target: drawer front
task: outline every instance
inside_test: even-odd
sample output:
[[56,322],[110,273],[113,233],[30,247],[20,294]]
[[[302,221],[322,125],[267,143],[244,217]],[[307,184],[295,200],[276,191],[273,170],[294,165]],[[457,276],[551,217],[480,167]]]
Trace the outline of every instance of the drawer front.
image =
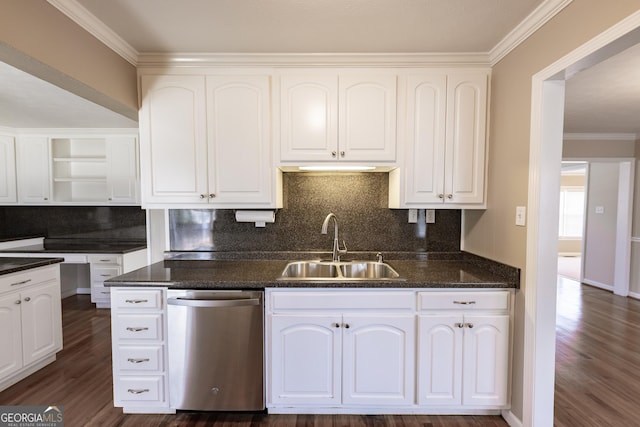
[[374,309],[384,311],[414,311],[416,304],[414,291],[393,291],[373,292],[357,290],[359,291],[309,291],[292,291],[272,292],[270,300],[272,312],[283,312],[299,310],[336,310],[340,311],[354,309]]
[[94,282],[102,282],[108,279],[121,275],[122,271],[121,267],[97,267],[95,268],[91,268],[91,280]]
[[160,372],[164,370],[163,346],[120,346],[118,349],[118,354],[117,367],[122,374],[137,372]]
[[0,276],[0,293],[11,291],[20,291],[23,287],[58,279],[59,266],[55,265],[43,268],[26,270],[22,272],[12,273],[6,275]]
[[132,315],[121,314],[117,316],[117,328],[114,332],[119,340],[124,341],[130,340],[147,341],[162,341],[163,337],[162,328],[163,315],[159,314],[130,314]]
[[99,283],[95,282],[91,284],[91,292],[92,300],[104,300],[109,301],[110,299],[111,288],[106,287]]
[[509,295],[508,291],[503,291],[487,292],[480,291],[476,292],[419,292],[418,296],[419,310],[507,310],[509,302]]
[[120,376],[114,384],[116,400],[122,402],[149,402],[153,401],[160,402],[165,400],[164,393],[164,376]]
[[118,289],[114,296],[114,306],[120,309],[161,309],[163,301],[162,295],[162,290],[158,289],[144,290],[130,290]]
[[122,265],[122,256],[115,254],[104,254],[100,255],[89,255],[89,263],[98,265],[103,264]]

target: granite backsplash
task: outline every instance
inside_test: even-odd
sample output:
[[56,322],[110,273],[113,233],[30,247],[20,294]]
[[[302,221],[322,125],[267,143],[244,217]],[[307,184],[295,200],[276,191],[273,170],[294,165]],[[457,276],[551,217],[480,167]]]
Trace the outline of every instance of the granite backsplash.
[[87,239],[126,242],[146,242],[146,212],[139,207],[52,206],[2,206],[0,210],[0,239],[6,239],[18,237],[33,237]]
[[285,173],[283,177],[284,207],[277,211],[275,223],[268,224],[263,228],[255,227],[254,223],[239,223],[235,221],[235,210],[215,209],[169,210],[170,230],[170,246],[172,251],[331,251],[333,239],[333,222],[327,235],[319,233],[326,214],[332,212],[337,216],[341,241],[345,241],[350,251],[460,252],[461,210],[436,210],[436,223],[425,224],[425,210],[419,210],[418,223],[408,223],[408,209],[388,209],[388,173],[351,173],[345,174]]

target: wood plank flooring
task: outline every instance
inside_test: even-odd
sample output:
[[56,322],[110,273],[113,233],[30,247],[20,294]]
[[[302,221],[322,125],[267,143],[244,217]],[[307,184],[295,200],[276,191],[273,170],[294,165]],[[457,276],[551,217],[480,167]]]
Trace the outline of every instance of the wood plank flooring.
[[500,416],[413,416],[307,415],[271,415],[251,413],[179,413],[175,415],[141,415],[123,414],[121,408],[113,408],[111,358],[110,310],[95,310],[88,295],[76,295],[63,300],[63,324],[64,348],[58,355],[57,361],[6,390],[0,393],[0,405],[63,405],[66,427],[87,426],[153,427],[158,426],[212,426],[255,427],[260,426],[295,427],[304,426],[367,427],[378,426],[419,427],[503,427],[508,425]]

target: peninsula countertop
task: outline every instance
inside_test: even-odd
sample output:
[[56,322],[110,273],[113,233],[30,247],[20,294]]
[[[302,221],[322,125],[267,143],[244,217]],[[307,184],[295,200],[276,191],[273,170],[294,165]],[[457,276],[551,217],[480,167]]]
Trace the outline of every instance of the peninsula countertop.
[[0,257],[0,276],[30,269],[54,264],[63,262],[64,258],[31,258],[9,257]]
[[[423,287],[444,288],[518,288],[520,271],[515,268],[507,266],[470,254],[458,253],[446,256],[434,255],[390,257],[384,261],[395,269],[405,281],[379,280],[329,280],[280,281],[276,279],[281,274],[288,262],[300,257],[291,255],[288,259],[212,259],[206,255],[198,256],[173,257],[105,281],[105,286],[124,287],[165,286],[169,288],[196,289],[257,289],[275,287],[314,287],[419,288]],[[371,259],[371,254],[360,257],[354,254],[354,259]]]

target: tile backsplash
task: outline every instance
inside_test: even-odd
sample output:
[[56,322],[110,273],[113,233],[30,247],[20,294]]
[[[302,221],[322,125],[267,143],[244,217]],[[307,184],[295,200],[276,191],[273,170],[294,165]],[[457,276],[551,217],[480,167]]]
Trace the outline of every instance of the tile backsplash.
[[436,210],[436,224],[425,224],[425,210],[419,210],[418,223],[408,223],[408,209],[388,209],[388,173],[319,174],[297,173],[285,173],[283,178],[284,208],[277,210],[275,223],[268,224],[263,228],[255,227],[254,223],[239,223],[235,221],[235,211],[222,209],[169,210],[171,251],[331,251],[333,239],[333,221],[326,236],[320,233],[323,220],[332,211],[338,218],[340,239],[345,241],[349,251],[456,252],[460,250],[461,210]]

